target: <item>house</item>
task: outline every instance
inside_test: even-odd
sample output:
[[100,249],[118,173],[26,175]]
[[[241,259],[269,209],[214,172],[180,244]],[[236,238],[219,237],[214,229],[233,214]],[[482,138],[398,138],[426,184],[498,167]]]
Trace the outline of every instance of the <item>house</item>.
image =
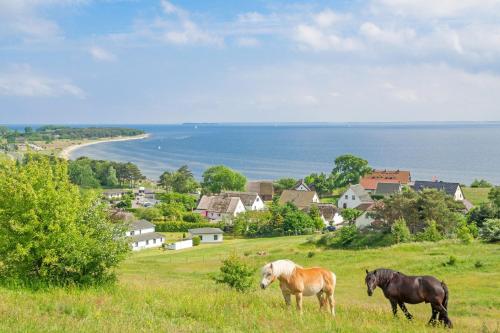
[[129,224],[129,228],[126,232],[126,236],[130,237],[130,242],[132,246],[132,250],[135,251],[147,248],[161,247],[165,240],[164,236],[162,234],[155,232],[155,225],[145,220],[139,220],[133,222]]
[[188,240],[183,240],[168,244],[167,245],[167,249],[174,250],[179,250],[193,247],[193,243],[192,239],[186,239]]
[[374,202],[372,198],[371,198],[369,194],[361,185],[357,184],[358,185],[351,185],[341,196],[338,201],[338,207],[344,208],[357,208],[361,205],[368,205]]
[[109,189],[102,192],[103,197],[109,200],[119,200],[130,191],[123,189]]
[[201,244],[202,243],[219,243],[223,241],[223,232],[221,229],[217,228],[198,228],[194,229],[189,229],[188,232],[189,233],[191,237],[197,236],[200,237]]
[[461,187],[459,183],[454,183],[438,181],[415,181],[413,188],[416,191],[421,191],[425,189],[434,189],[446,192],[447,194],[452,196],[455,201],[462,201],[465,199]]
[[251,181],[247,183],[247,191],[250,192],[254,192],[258,193],[261,199],[265,201],[271,201],[274,195],[274,186],[272,181],[267,181],[261,180],[263,181]]
[[227,218],[231,219],[240,213],[245,212],[246,210],[244,205],[239,197],[234,197],[226,196],[222,194],[222,195],[209,196],[205,195],[201,198],[195,211],[199,213],[203,216],[213,221],[223,220]]
[[373,202],[372,204],[368,205],[362,205],[357,207],[357,209],[362,211],[363,213],[355,220],[355,224],[357,228],[361,229],[372,226],[373,225],[378,223],[379,221],[373,217],[372,217],[370,213],[372,212],[375,205]]
[[279,201],[279,205],[283,205],[287,203],[292,203],[300,209],[309,208],[311,204],[316,203],[320,203],[319,197],[315,191],[293,190],[284,190],[281,195]]
[[335,205],[331,204],[327,204],[322,203],[318,204],[317,205],[317,206],[320,212],[321,216],[322,219],[325,224],[325,226],[336,226],[341,224],[345,221],[344,220],[338,209]]
[[396,179],[391,179],[371,178],[363,178],[360,180],[360,184],[368,193],[372,194],[376,191],[378,184],[396,184],[400,185],[401,183]]
[[379,182],[375,191],[374,194],[378,196],[389,197],[395,194],[398,194],[402,192],[402,185],[399,183],[385,183]]
[[299,191],[312,191],[312,189],[305,183],[303,179],[301,179],[293,186],[292,190]]
[[265,206],[263,201],[259,195],[255,192],[231,192],[227,191],[229,192],[224,192],[221,194],[230,197],[237,197],[241,200],[247,211],[257,211],[264,210]]
[[[373,179],[386,180],[384,181],[390,180],[394,180],[398,181],[401,185],[409,185],[411,182],[411,175],[410,171],[402,170],[389,170],[383,169],[385,170],[374,170],[370,173],[364,176],[362,179]],[[360,182],[361,184],[361,179]]]

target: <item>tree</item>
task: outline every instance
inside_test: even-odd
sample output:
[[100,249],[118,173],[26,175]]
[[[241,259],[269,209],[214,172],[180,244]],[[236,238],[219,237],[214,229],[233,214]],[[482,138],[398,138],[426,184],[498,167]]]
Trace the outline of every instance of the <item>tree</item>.
[[195,179],[193,174],[186,165],[180,167],[177,171],[173,172],[165,171],[160,177],[160,183],[167,191],[171,191],[179,193],[191,193],[195,192],[199,185]]
[[353,208],[346,208],[341,211],[341,213],[342,217],[351,224],[354,224],[357,218],[361,216],[363,213],[363,212],[357,209]]
[[470,187],[475,188],[489,188],[493,187],[493,185],[487,181],[483,179],[480,180],[476,179],[471,183]]
[[491,189],[488,195],[488,197],[491,203],[495,206],[497,210],[500,210],[500,187],[495,187]]
[[107,169],[106,174],[105,181],[105,185],[109,187],[114,187],[118,185],[118,180],[116,175],[116,171],[114,167],[110,165]]
[[219,193],[224,190],[235,191],[243,191],[245,187],[246,183],[246,177],[239,173],[225,166],[220,165],[208,168],[203,174],[203,181],[202,185],[204,192],[213,193]]
[[342,187],[346,186],[350,184],[355,184],[359,183],[360,178],[365,175],[372,171],[372,168],[368,166],[368,161],[350,154],[338,156],[335,160],[335,165],[332,171],[331,175],[333,179],[334,183],[336,187]]
[[304,180],[308,185],[312,185],[317,193],[320,195],[328,194],[331,193],[334,187],[334,182],[332,177],[323,173],[318,174],[316,173],[312,173],[311,175],[307,176]]
[[405,220],[403,218],[399,218],[401,219],[396,220],[394,224],[391,227],[391,232],[394,237],[396,243],[407,242],[408,242],[412,240],[412,236],[408,227]]
[[69,166],[69,176],[71,181],[75,184],[80,186],[84,188],[99,188],[100,184],[95,175],[88,161],[84,160],[76,160],[78,161],[71,162]]
[[219,275],[214,278],[217,283],[221,283],[226,284],[240,292],[245,292],[252,288],[253,280],[253,276],[256,270],[245,263],[237,256],[233,254],[223,261],[221,266]]
[[29,135],[29,134],[33,133],[33,131],[32,127],[27,126],[27,127],[24,128],[24,130],[25,134]]
[[287,190],[292,189],[297,182],[297,180],[293,178],[281,178],[274,183],[274,188],[277,193],[281,193],[283,190]]
[[113,269],[126,255],[129,250],[124,225],[111,223],[110,218],[97,193],[89,191],[83,193],[69,181],[67,163],[39,156],[22,163],[15,164],[9,161],[0,164],[0,241],[0,269],[2,278],[23,284],[76,285],[98,284],[114,278]]
[[484,222],[484,224],[480,230],[480,238],[488,242],[499,242],[500,240],[500,219],[490,219]]

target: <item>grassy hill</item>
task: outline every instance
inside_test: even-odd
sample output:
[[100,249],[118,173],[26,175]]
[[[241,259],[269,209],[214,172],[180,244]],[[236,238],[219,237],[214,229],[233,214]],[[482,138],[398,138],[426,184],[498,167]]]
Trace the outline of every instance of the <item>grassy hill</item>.
[[480,205],[480,204],[488,201],[488,195],[491,189],[492,188],[479,188],[463,187],[463,190],[465,198],[475,205]]
[[[500,246],[477,243],[468,246],[451,242],[406,244],[385,248],[356,251],[338,250],[318,250],[306,243],[306,236],[247,240],[230,240],[218,245],[205,245],[177,252],[164,252],[160,250],[148,250],[133,254],[120,268],[118,273],[119,281],[116,287],[91,289],[55,289],[37,292],[26,290],[0,288],[0,331],[20,332],[51,331],[130,332],[306,332],[425,332],[444,331],[440,328],[430,328],[425,325],[430,316],[430,305],[410,305],[409,310],[416,316],[413,322],[407,322],[402,315],[393,320],[388,302],[378,289],[373,297],[368,297],[364,283],[364,268],[390,267],[411,274],[432,274],[446,281],[450,290],[449,311],[457,332],[499,332],[500,321]],[[338,284],[336,293],[337,316],[334,320],[325,313],[317,313],[317,298],[305,298],[303,317],[294,310],[285,310],[277,283],[265,291],[257,290],[258,272],[255,276],[256,289],[247,294],[241,294],[214,283],[209,277],[219,269],[220,260],[235,250],[257,268],[269,261],[280,258],[289,258],[305,266],[319,265],[330,268],[337,274]],[[458,259],[454,266],[442,266],[452,254]],[[257,256],[257,251],[266,251],[268,256]],[[310,250],[316,254],[308,258]]]

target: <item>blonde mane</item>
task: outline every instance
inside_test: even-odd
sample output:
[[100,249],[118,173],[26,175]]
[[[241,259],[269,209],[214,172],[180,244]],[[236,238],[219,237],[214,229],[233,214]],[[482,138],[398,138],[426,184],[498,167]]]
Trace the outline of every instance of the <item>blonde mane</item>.
[[291,276],[296,268],[300,268],[302,267],[289,260],[286,259],[282,260],[277,260],[265,266],[269,267],[272,267],[272,271],[274,276],[278,277],[283,276],[287,278]]

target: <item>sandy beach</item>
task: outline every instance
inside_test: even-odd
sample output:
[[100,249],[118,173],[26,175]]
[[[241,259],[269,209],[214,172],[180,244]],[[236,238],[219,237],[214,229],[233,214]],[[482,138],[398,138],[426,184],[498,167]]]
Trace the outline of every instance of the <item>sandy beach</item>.
[[150,135],[146,133],[147,134],[143,134],[135,136],[119,137],[89,141],[84,143],[72,145],[64,148],[59,154],[59,158],[60,157],[64,159],[69,160],[72,152],[83,147],[96,144],[108,142],[124,141],[137,140],[148,138]]

